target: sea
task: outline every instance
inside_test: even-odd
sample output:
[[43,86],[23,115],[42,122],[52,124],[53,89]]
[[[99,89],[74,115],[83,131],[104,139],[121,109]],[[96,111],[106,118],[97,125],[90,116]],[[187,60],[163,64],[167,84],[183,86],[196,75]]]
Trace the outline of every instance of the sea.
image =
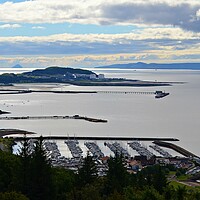
[[[100,136],[155,137],[172,137],[181,140],[175,143],[197,155],[200,156],[200,84],[200,70],[163,70],[159,69],[155,70],[136,69],[88,69],[103,75],[109,78],[125,78],[138,80],[174,82],[171,86],[149,87],[115,87],[75,86],[64,84],[16,84],[16,88],[41,90],[40,89],[63,91],[68,90],[107,91],[138,92],[154,92],[159,90],[171,93],[162,99],[156,99],[154,95],[150,94],[109,93],[83,94],[66,94],[40,93],[0,95],[0,110],[8,111],[12,113],[4,116],[16,116],[71,115],[78,115],[109,120],[108,123],[94,123],[82,120],[68,119],[64,119],[54,120],[50,119],[42,120],[0,120],[0,129],[19,129],[34,132],[38,135],[49,136]],[[0,74],[8,72],[19,73],[32,70],[32,68],[26,69],[6,69],[0,68]]]

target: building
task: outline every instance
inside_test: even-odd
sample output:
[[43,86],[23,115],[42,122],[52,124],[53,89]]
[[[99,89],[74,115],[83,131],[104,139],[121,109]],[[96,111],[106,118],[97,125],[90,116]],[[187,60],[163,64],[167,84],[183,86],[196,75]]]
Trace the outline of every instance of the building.
[[99,74],[98,77],[100,79],[105,79],[105,78],[104,74]]

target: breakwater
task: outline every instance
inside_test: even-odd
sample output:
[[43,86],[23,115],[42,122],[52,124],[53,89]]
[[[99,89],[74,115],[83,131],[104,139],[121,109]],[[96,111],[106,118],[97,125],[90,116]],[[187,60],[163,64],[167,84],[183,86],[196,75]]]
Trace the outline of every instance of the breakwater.
[[[175,138],[169,138],[149,137],[128,137],[114,136],[116,137],[101,136],[97,137],[99,136],[42,136],[43,139],[46,140],[84,140],[89,141],[87,140],[98,141],[133,141],[131,140],[140,141],[179,141],[179,139]],[[23,140],[24,137],[14,137],[15,140]],[[40,137],[34,137],[36,136],[31,137],[29,136],[26,138],[35,139],[39,139]]]
[[4,117],[0,117],[0,120],[44,120],[49,119],[47,120],[52,119],[76,119],[83,120],[96,123],[107,123],[108,121],[104,119],[100,119],[94,118],[83,116],[76,115],[72,116],[59,116],[55,115],[53,116],[18,116]]
[[154,141],[153,143],[157,144],[156,145],[172,149],[177,152],[187,157],[196,157],[200,158],[199,157],[185,149],[177,145],[171,143],[160,141]]

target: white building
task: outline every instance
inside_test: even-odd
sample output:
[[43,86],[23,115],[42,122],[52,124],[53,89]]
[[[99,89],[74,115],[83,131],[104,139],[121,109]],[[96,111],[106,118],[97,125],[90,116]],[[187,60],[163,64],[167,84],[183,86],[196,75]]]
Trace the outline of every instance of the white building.
[[98,77],[100,79],[104,79],[105,78],[104,74],[99,74]]
[[90,79],[96,79],[97,78],[96,74],[90,74]]

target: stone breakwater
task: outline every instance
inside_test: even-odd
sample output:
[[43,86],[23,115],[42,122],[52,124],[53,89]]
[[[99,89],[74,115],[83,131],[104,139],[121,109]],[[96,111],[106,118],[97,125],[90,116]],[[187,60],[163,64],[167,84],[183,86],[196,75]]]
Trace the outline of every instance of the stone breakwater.
[[92,117],[81,116],[77,115],[71,116],[64,115],[66,116],[59,116],[55,115],[53,116],[18,116],[4,117],[0,117],[0,120],[37,120],[54,119],[76,119],[83,120],[96,123],[107,123],[108,121],[104,119],[90,118]]

